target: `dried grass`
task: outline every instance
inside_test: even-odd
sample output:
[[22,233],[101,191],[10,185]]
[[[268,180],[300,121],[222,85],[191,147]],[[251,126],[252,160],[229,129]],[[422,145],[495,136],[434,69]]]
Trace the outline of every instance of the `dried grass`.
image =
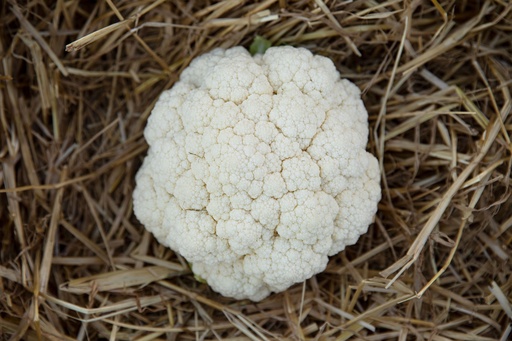
[[[510,340],[512,333],[512,220],[511,175],[512,5],[506,0],[459,1],[449,0],[329,1],[325,0],[207,1],[8,1],[1,4],[0,34],[0,214],[0,340],[192,340],[262,340],[281,339],[340,340]],[[372,130],[369,149],[378,156],[383,173],[383,196],[375,223],[359,242],[331,259],[326,272],[256,304],[222,297],[194,279],[183,259],[157,243],[133,217],[131,199],[135,174],[147,149],[141,133],[158,94],[172,85],[192,58],[215,47],[248,46],[257,33],[276,43],[303,46],[333,59],[343,76],[356,82],[364,92]]]

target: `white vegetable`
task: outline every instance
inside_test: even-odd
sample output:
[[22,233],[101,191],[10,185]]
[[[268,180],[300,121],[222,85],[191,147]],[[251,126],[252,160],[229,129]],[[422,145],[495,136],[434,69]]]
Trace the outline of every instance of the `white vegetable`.
[[148,121],[145,136],[150,148],[136,179],[137,185],[133,194],[135,215],[160,242],[178,252],[193,264],[193,271],[222,295],[259,301],[272,292],[279,292],[324,270],[330,256],[355,243],[371,222],[381,196],[379,167],[376,158],[365,151],[368,133],[367,113],[361,100],[359,89],[347,80],[341,78],[330,59],[312,55],[307,49],[288,47],[272,47],[263,55],[252,56],[242,47],[218,49],[194,59],[171,90],[162,93]]

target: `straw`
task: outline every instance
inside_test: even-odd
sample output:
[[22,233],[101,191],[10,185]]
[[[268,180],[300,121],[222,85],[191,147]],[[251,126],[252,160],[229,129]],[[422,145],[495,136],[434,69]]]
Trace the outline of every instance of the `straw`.
[[[464,1],[435,0],[427,1],[240,0],[198,1],[7,1],[0,6],[0,340],[430,340],[508,340],[512,334],[512,145],[512,43],[512,3],[502,0]],[[379,158],[383,194],[374,223],[356,244],[331,257],[324,272],[260,302],[240,301],[223,297],[195,279],[185,259],[157,242],[133,216],[131,197],[136,173],[147,150],[142,131],[160,92],[171,87],[192,59],[216,47],[249,46],[257,35],[277,45],[301,46],[332,59],[342,76],[358,84],[368,111],[370,127],[368,150]]]

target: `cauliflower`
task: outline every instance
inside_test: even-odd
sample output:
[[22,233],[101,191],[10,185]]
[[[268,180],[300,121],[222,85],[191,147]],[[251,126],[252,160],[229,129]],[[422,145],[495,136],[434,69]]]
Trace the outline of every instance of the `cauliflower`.
[[135,214],[160,243],[178,252],[192,264],[193,272],[221,294],[239,299],[261,300],[273,292],[279,292],[324,270],[329,258],[356,241],[366,231],[375,213],[381,196],[379,167],[376,158],[365,151],[368,133],[367,113],[360,97],[359,89],[348,80],[342,79],[330,59],[314,55],[305,48],[271,47],[262,55],[251,56],[243,47],[214,50],[193,60],[173,88],[162,93],[149,118],[144,134],[149,146],[148,154],[136,177],[136,187],[133,194]]

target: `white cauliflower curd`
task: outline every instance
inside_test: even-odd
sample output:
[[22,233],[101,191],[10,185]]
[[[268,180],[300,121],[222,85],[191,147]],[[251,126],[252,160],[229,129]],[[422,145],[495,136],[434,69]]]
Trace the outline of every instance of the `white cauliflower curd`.
[[355,243],[371,223],[381,196],[379,167],[376,158],[365,151],[368,133],[367,113],[361,100],[359,89],[346,79],[341,78],[330,58],[314,55],[306,49],[286,46],[269,48],[263,55],[252,56],[242,47],[214,50],[193,60],[173,88],[162,93],[149,118],[144,134],[149,146],[148,153],[136,177],[136,186],[133,196],[135,214],[160,243],[178,252],[192,264],[193,272],[205,280],[216,292],[239,299],[261,300],[273,292],[279,292],[324,270],[330,256]]

